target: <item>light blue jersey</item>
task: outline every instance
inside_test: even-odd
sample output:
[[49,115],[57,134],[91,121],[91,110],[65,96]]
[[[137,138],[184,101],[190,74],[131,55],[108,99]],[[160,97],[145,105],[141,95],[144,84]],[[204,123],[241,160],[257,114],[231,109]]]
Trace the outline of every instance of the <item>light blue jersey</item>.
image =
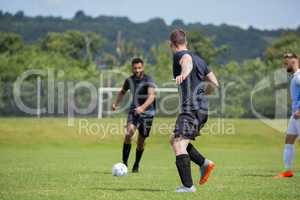
[[290,86],[290,91],[292,103],[292,114],[293,114],[298,110],[300,109],[300,69],[298,69],[293,75]]

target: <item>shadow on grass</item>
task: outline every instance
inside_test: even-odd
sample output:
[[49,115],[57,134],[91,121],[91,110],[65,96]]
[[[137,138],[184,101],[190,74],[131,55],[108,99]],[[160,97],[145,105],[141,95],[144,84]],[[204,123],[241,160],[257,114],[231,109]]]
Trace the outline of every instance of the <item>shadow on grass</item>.
[[113,173],[110,171],[101,171],[103,172],[99,171],[101,172],[98,171],[97,173],[102,174],[106,174],[107,176],[107,174],[111,175]]
[[274,176],[274,173],[273,175],[269,174],[242,174],[239,176],[248,177],[258,177],[269,178]]
[[95,171],[91,170],[88,170],[84,171],[77,171],[78,174],[99,174],[97,175],[101,174],[106,175],[110,175],[113,173],[110,171],[99,171],[93,170]]
[[146,188],[106,188],[100,187],[96,187],[94,188],[89,188],[92,190],[97,190],[112,191],[121,192],[130,191],[134,191],[149,192],[162,192],[167,190],[156,189]]

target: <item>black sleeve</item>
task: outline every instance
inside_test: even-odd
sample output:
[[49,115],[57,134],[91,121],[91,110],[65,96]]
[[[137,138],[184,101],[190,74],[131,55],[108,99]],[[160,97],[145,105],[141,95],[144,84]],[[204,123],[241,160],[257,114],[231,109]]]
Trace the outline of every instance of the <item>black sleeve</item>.
[[147,82],[148,87],[151,87],[156,88],[156,86],[154,81],[149,75]]
[[206,62],[204,61],[203,60],[202,67],[204,71],[205,77],[208,73],[212,72],[211,71]]
[[125,92],[130,89],[130,86],[129,79],[126,79],[124,82],[123,87],[122,85],[122,90]]

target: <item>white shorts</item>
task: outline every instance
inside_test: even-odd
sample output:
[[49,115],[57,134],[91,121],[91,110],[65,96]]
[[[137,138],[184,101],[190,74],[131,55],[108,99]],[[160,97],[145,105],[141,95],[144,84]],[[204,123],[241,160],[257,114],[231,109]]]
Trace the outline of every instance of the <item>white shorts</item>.
[[295,119],[292,115],[291,118],[290,118],[287,130],[287,134],[292,135],[296,135],[300,136],[300,119]]

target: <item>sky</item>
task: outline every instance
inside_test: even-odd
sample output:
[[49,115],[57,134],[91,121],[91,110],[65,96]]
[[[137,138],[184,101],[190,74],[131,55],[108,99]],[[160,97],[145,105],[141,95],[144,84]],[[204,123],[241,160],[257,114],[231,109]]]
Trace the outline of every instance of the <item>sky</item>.
[[88,15],[95,17],[100,15],[119,16],[125,16],[135,22],[144,22],[152,18],[158,17],[163,18],[168,25],[175,19],[181,19],[186,23],[200,22],[204,24],[213,24],[218,25],[224,23],[232,25],[236,25],[245,28],[252,26],[261,29],[296,28],[300,25],[300,0],[205,0],[172,0],[110,0],[0,0],[0,10],[14,13],[20,10],[24,11],[26,15],[32,16],[41,15],[45,15],[60,16],[65,18],[69,18],[73,17],[75,12],[79,10],[83,10]]

